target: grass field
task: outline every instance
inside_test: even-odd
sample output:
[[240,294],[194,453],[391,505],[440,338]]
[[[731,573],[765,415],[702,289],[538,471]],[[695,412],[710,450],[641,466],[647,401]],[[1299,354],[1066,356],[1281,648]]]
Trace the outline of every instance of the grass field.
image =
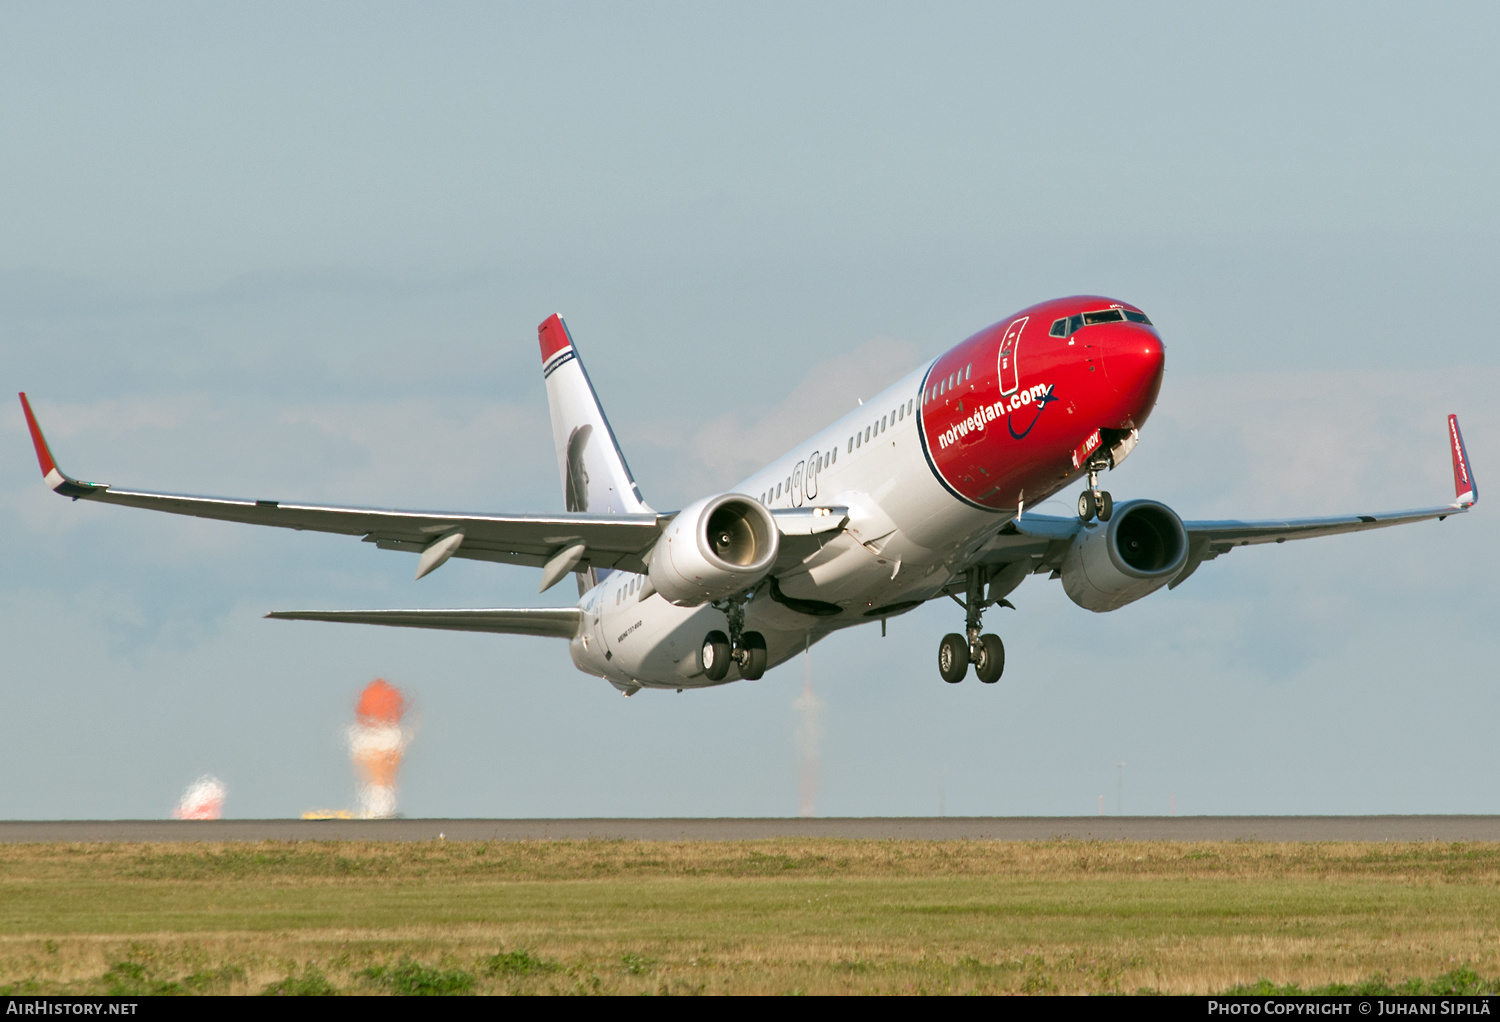
[[0,989],[10,993],[282,992],[717,993],[1217,992],[1256,982],[1316,989],[1331,984],[1433,982],[1492,988],[1500,972],[1500,844],[1043,843],[779,840],[723,843],[527,842],[0,845]]

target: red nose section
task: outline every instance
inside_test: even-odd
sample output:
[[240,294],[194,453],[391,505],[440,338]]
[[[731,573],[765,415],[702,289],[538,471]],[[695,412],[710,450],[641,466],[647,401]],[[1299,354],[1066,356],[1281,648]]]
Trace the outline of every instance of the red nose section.
[[1152,330],[1132,325],[1112,326],[1107,336],[1100,338],[1101,358],[1107,378],[1119,397],[1120,428],[1140,428],[1154,406],[1162,381],[1165,357],[1163,344]]

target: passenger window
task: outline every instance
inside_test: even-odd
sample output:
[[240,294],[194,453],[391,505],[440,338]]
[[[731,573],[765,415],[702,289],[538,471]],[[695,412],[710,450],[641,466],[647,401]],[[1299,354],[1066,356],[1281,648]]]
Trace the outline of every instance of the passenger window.
[[972,364],[969,364],[966,368],[964,372],[963,379],[967,380],[970,378],[972,370]]
[[781,491],[781,484],[778,483],[775,493],[775,499],[780,497]]
[[854,445],[854,441],[853,437],[849,437],[848,443],[847,452],[852,453]]
[[855,448],[859,448],[861,445],[861,434],[856,434],[854,438],[854,444]]
[[831,451],[832,455],[829,463],[836,463],[836,448],[834,448],[832,452]]
[[1050,336],[1057,337],[1062,337],[1066,336],[1067,330],[1067,319],[1064,318],[1054,321],[1051,327]]
[[880,431],[884,431],[887,425],[886,421],[886,417],[882,417],[880,424]]
[[905,410],[905,406],[900,406],[897,410],[897,421],[902,421],[904,418]]
[[865,442],[868,442],[870,435],[870,428],[866,427],[863,434]]

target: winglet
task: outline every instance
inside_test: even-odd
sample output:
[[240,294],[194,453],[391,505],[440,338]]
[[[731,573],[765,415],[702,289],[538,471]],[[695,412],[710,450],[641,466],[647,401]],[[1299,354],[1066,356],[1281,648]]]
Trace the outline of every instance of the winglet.
[[52,455],[25,393],[20,391],[20,399],[42,473],[48,486],[58,493],[75,499],[92,494],[107,487],[97,484],[83,483],[68,476],[59,469]]
[[1455,486],[1455,498],[1454,507],[1467,508],[1477,503],[1478,494],[1477,485],[1471,473],[1466,451],[1456,415],[1450,413],[1448,420]]

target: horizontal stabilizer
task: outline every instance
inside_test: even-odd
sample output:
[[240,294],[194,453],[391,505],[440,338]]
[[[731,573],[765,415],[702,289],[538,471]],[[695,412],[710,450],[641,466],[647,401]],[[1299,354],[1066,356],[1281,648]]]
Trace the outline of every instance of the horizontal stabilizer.
[[580,609],[568,608],[480,609],[429,610],[419,609],[332,611],[293,611],[273,612],[264,616],[271,619],[323,621],[526,635],[570,639],[578,632],[581,619]]

